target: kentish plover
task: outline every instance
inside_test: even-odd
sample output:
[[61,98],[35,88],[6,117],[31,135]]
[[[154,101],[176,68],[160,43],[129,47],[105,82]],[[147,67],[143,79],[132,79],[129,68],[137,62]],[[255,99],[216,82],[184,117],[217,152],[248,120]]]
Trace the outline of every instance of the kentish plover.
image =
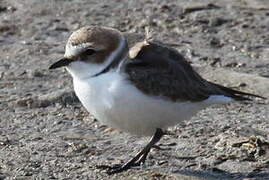
[[117,173],[128,169],[133,166],[138,165],[144,162],[152,146],[159,141],[164,134],[164,130],[185,120],[188,120],[199,111],[213,104],[231,102],[237,100],[248,100],[248,97],[260,97],[260,96],[231,89],[208,81],[202,78],[190,65],[181,54],[174,49],[153,41],[146,40],[139,43],[129,50],[126,39],[122,33],[117,30],[111,28],[92,26],[88,26],[80,29],[74,32],[69,39],[66,45],[64,58],[51,65],[50,69],[65,67],[72,76],[75,92],[85,108],[97,119],[102,123],[114,128],[137,135],[152,136],[152,138],[142,151],[133,158],[121,166],[110,167],[109,173]]

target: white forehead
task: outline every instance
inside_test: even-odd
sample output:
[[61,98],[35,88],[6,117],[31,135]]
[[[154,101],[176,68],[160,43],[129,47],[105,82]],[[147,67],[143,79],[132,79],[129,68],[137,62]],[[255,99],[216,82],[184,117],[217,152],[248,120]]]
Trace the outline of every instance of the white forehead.
[[72,45],[69,41],[66,45],[65,50],[65,55],[63,56],[68,57],[75,57],[77,56],[88,48],[92,46],[91,45],[90,43],[85,43],[77,45]]

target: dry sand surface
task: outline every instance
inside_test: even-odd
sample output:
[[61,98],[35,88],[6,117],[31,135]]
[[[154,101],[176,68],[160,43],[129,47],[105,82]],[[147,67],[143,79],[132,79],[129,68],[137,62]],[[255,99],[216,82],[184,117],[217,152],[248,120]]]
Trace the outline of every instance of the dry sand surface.
[[63,70],[48,71],[48,66],[63,56],[65,43],[71,32],[85,25],[103,25],[116,28],[126,33],[132,44],[143,36],[145,27],[149,26],[154,33],[154,38],[166,42],[180,51],[199,71],[206,78],[237,89],[269,97],[269,0],[261,0],[140,0],[134,1],[109,0],[0,0],[0,110],[0,179],[178,179],[182,180],[211,179],[269,179],[269,101],[256,99],[252,102],[214,106],[201,112],[191,120],[171,129],[172,135],[164,137],[159,145],[160,149],[152,149],[147,162],[144,166],[111,176],[96,167],[97,165],[121,163],[132,156],[144,146],[148,139],[125,134],[101,125],[88,114],[78,101],[73,92],[71,77]]

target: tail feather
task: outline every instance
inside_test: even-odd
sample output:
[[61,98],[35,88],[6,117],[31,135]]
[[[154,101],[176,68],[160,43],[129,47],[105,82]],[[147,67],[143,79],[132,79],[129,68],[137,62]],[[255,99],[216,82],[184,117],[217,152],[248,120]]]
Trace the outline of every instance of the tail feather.
[[[244,92],[240,91],[225,87],[221,85],[215,84],[213,82],[213,84],[226,93],[227,93],[227,95],[233,98],[233,99],[241,101],[246,100],[252,100],[249,97],[255,97],[263,99],[267,99],[267,98],[254,94]],[[247,97],[245,96],[250,96],[248,97]]]

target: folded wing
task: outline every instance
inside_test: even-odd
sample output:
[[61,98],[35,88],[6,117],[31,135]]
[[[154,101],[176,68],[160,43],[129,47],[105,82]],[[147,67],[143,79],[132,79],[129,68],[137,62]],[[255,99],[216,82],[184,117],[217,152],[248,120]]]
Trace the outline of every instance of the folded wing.
[[175,101],[201,101],[206,99],[213,95],[223,95],[238,100],[249,100],[249,97],[256,97],[263,98],[260,96],[235,90],[210,82],[204,79],[198,74],[178,51],[157,42],[145,42],[139,44],[132,49],[131,50],[132,59],[125,63],[125,71],[129,76],[129,80],[140,90],[148,95],[159,96]]

